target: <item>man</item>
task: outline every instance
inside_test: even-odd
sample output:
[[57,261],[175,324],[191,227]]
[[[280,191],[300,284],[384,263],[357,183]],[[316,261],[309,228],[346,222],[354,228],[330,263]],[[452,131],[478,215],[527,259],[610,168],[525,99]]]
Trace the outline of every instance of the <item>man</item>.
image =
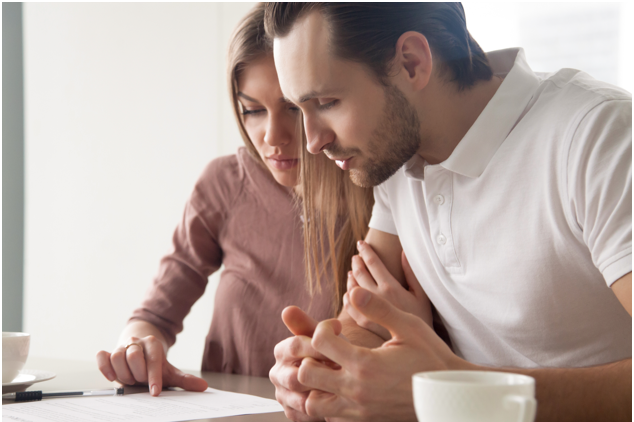
[[[375,206],[366,243],[360,242],[359,251],[365,265],[353,259],[354,276],[349,280],[346,307],[338,319],[314,323],[299,308],[286,308],[282,318],[295,335],[276,346],[276,365],[269,373],[288,417],[294,420],[415,420],[411,390],[412,373],[440,369],[483,369],[525,373],[537,379],[538,421],[631,420],[631,94],[569,69],[548,76],[532,73],[520,48],[484,54],[468,32],[460,3],[268,3],[266,28],[274,40],[274,57],[283,94],[302,109],[310,153],[323,152],[362,186],[375,186]],[[451,337],[452,352],[423,320],[398,308],[411,311],[411,295],[424,307],[424,295],[395,290],[395,275],[405,272],[410,286],[414,286],[413,273],[437,310]],[[400,244],[412,267],[400,267]]]

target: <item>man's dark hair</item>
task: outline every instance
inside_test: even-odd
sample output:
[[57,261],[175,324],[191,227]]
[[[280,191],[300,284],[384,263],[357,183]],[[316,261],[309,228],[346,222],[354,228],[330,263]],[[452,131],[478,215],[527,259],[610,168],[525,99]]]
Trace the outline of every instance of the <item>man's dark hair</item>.
[[329,29],[330,49],[335,56],[367,65],[384,85],[388,74],[398,38],[407,31],[417,31],[425,36],[435,57],[439,57],[442,70],[449,70],[449,79],[456,84],[459,90],[471,87],[479,80],[491,80],[492,74],[486,55],[467,30],[464,10],[461,3],[441,3],[435,2],[413,3],[323,3],[278,2],[265,4],[265,28],[269,37],[273,38],[286,36],[298,20],[313,11],[320,11],[327,22],[325,30]]

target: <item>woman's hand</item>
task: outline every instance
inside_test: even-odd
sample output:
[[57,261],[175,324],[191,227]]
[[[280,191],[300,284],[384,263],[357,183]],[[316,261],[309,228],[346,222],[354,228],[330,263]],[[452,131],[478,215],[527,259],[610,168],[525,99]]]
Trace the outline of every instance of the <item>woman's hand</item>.
[[[413,272],[403,252],[400,257],[408,288],[402,286],[397,279],[392,276],[369,244],[365,242],[358,242],[359,255],[354,256],[352,260],[352,271],[348,273],[347,288],[347,293],[355,287],[362,287],[380,296],[399,309],[419,317],[431,327],[432,323],[431,305],[429,300]],[[348,293],[344,295],[344,307],[358,325],[376,334],[385,340],[389,340],[391,336],[386,328],[370,321],[358,312],[354,307],[350,306]]]
[[145,384],[149,385],[152,396],[158,396],[163,387],[179,387],[189,391],[203,391],[207,389],[208,385],[206,381],[190,374],[186,374],[169,363],[166,358],[166,352],[163,343],[152,334],[142,338],[130,337],[126,345],[119,346],[111,353],[104,351],[98,352],[96,357],[99,369],[109,381],[118,381],[123,384],[130,385]]

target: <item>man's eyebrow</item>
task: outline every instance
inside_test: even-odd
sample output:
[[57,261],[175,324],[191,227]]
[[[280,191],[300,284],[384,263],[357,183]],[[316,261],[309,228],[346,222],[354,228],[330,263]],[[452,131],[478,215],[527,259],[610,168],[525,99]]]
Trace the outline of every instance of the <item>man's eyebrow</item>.
[[303,103],[317,97],[321,95],[321,94],[315,91],[312,91],[304,95],[299,98],[299,103]]
[[254,99],[251,97],[247,95],[240,91],[237,94],[237,96],[241,97],[249,101],[254,102],[259,104],[260,103],[258,100]]
[[303,103],[317,97],[328,97],[336,95],[337,94],[333,91],[321,92],[313,91],[312,91],[304,95],[299,97],[299,103]]

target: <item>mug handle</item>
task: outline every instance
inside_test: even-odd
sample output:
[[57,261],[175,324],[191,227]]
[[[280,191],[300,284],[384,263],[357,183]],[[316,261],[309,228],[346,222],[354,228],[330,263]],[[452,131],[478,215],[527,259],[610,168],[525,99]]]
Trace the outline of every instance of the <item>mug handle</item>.
[[508,407],[511,403],[519,405],[519,413],[517,421],[520,422],[533,422],[535,418],[537,402],[533,397],[522,396],[518,395],[507,395],[504,400],[505,402],[505,406]]

